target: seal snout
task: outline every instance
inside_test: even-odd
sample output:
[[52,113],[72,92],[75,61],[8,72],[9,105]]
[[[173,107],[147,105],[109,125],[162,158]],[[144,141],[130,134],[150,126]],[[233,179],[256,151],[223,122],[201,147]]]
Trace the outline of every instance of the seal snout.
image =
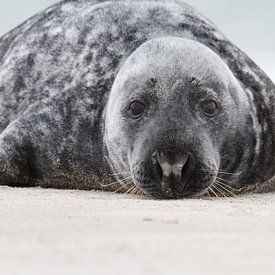
[[155,152],[152,156],[152,164],[156,167],[155,172],[156,170],[157,177],[160,182],[160,188],[162,193],[165,197],[172,198],[178,197],[182,195],[186,186],[191,175],[194,170],[194,159],[193,155],[189,152],[184,154],[183,153],[160,150]]

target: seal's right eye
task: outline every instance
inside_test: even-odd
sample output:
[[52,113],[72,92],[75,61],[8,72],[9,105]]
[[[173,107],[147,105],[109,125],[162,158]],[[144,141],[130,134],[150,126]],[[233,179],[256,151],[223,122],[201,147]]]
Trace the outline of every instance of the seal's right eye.
[[219,107],[218,103],[214,100],[207,100],[201,103],[201,108],[204,114],[209,117],[213,117],[217,115],[219,111]]
[[132,101],[129,106],[129,110],[133,118],[139,118],[146,110],[147,109],[146,104],[143,103],[143,102],[135,100],[136,101]]

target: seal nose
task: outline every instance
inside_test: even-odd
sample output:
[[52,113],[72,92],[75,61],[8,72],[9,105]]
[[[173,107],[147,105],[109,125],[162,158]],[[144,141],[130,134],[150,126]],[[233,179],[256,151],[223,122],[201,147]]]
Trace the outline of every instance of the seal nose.
[[167,151],[156,151],[152,156],[153,165],[154,164],[159,166],[159,177],[161,181],[161,190],[163,194],[167,197],[172,198],[177,197],[178,194],[182,193],[189,179],[193,169],[194,159],[191,153],[189,152],[185,154],[175,153]]

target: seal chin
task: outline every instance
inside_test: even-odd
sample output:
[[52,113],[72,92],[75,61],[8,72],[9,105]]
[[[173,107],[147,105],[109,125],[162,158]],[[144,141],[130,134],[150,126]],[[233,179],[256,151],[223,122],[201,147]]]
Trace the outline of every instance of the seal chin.
[[190,181],[187,186],[180,191],[176,191],[175,189],[171,188],[163,189],[160,183],[158,182],[153,183],[150,185],[143,185],[135,180],[135,184],[141,188],[144,193],[145,193],[149,196],[153,197],[157,199],[178,199],[195,197],[199,197],[206,193],[209,188],[213,182],[213,181],[210,182],[206,185],[201,185],[200,188],[195,188],[192,186],[197,186],[198,184],[194,182]]

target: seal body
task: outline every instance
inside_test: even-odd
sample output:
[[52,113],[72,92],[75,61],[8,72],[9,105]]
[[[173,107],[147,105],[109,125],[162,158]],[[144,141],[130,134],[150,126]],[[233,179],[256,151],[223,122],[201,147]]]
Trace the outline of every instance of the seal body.
[[[141,190],[159,197],[181,197],[206,192],[220,178],[220,194],[227,192],[221,186],[227,185],[234,189],[268,180],[275,174],[275,85],[255,63],[221,34],[213,24],[188,5],[180,1],[118,1],[72,0],[62,2],[36,15],[4,36],[0,40],[0,183],[14,186],[36,186],[66,188],[118,190]],[[198,115],[200,105],[208,112],[217,109],[217,113],[210,120]],[[132,116],[138,113],[143,113],[138,119]],[[200,93],[203,103],[196,101]],[[112,183],[118,180],[118,185]]]

